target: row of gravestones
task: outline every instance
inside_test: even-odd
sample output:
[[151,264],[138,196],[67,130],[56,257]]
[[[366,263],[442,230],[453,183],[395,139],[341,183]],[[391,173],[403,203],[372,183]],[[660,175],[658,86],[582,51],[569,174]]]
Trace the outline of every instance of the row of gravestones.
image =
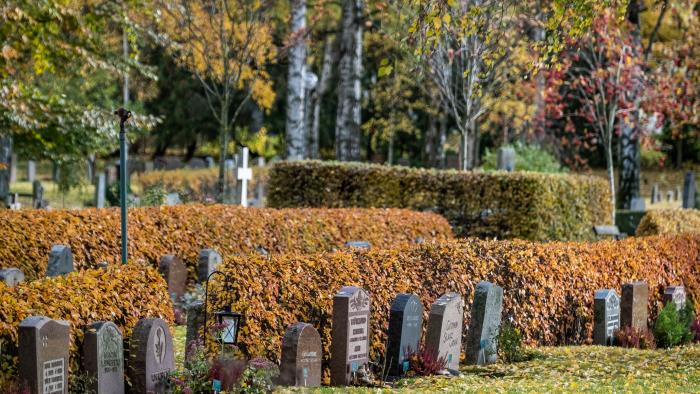
[[[613,289],[601,289],[596,291],[594,297],[594,319],[593,340],[596,345],[613,345],[615,331],[621,328],[630,327],[637,330],[647,330],[648,312],[647,308],[649,293],[648,283],[641,281],[623,284],[621,299]],[[679,310],[685,307],[686,295],[684,286],[667,286],[663,295],[663,304],[673,302]]]
[[[370,340],[370,295],[363,289],[352,286],[345,286],[333,297],[332,331],[330,371],[331,385],[338,386],[352,384],[362,379],[368,371]],[[313,387],[321,384],[322,345],[319,333],[311,324],[299,322],[288,327],[283,337],[279,384],[283,385]],[[391,304],[386,351],[387,376],[400,376],[409,369],[408,357],[410,352],[418,351],[423,327],[423,305],[415,294],[398,294]],[[503,289],[489,282],[480,282],[476,288],[472,309],[472,315],[466,351],[468,364],[488,364],[496,361],[496,340],[500,328],[503,296]],[[462,346],[464,302],[459,294],[451,292],[443,295],[432,304],[428,320],[424,346],[446,362],[446,370],[455,374],[458,370]],[[203,305],[198,303],[188,310],[186,346],[199,339],[203,323]]]
[[[695,198],[696,188],[695,175],[691,170],[685,175],[683,188],[681,192],[681,187],[676,187],[675,192],[670,190],[666,192],[666,198],[669,202],[673,200],[677,201],[682,200],[682,208],[687,209],[691,209],[695,207]],[[653,184],[651,191],[651,204],[660,203],[663,198],[658,184]]]
[[[128,359],[125,367],[124,344],[121,332],[113,322],[105,321],[95,322],[86,328],[82,348],[83,370],[89,378],[90,391],[102,394],[125,394],[124,371],[127,371],[131,387],[130,392],[141,394],[163,392],[165,379],[174,368],[173,342],[166,322],[157,318],[140,319],[134,328],[129,341]],[[31,394],[68,394],[68,379],[70,323],[62,320],[55,320],[42,316],[31,316],[23,320],[19,326],[19,335],[18,368],[20,385],[27,388]]]

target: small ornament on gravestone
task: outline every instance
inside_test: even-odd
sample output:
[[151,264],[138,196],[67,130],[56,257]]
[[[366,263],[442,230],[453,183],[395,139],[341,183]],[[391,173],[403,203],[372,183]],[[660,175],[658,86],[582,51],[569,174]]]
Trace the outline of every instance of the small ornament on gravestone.
[[464,302],[460,294],[452,292],[443,295],[432,304],[429,314],[427,326],[425,344],[426,350],[435,352],[447,361],[446,367],[449,371],[457,373],[459,367],[459,363],[462,347],[462,334],[464,307]]
[[321,384],[322,345],[320,336],[317,330],[310,324],[299,322],[288,327],[283,338],[279,381],[281,385],[290,386],[315,387]]
[[132,389],[135,394],[165,393],[165,382],[169,374],[174,368],[173,341],[166,322],[158,318],[140,319],[134,328],[129,344],[129,357],[127,365],[127,373],[130,379]]
[[388,370],[388,376],[400,376],[408,371],[408,367],[407,352],[416,352],[419,348],[420,338],[422,333],[423,313],[423,306],[419,298],[413,294],[398,294],[391,305],[387,337],[386,360],[385,364]]
[[189,306],[186,311],[187,315],[186,328],[185,357],[187,361],[191,355],[191,351],[194,343],[197,342],[203,341],[204,313],[204,303],[200,301],[196,301]]
[[515,170],[516,154],[514,148],[510,147],[502,147],[498,149],[497,156],[497,169],[503,171],[512,172]]
[[198,262],[198,279],[200,283],[204,283],[207,279],[210,274],[216,270],[218,266],[222,261],[222,257],[216,250],[212,249],[204,249],[200,251]]
[[345,247],[348,248],[365,249],[369,249],[371,248],[371,244],[367,241],[363,241],[359,240],[361,241],[349,241],[345,243]]
[[685,308],[686,300],[686,294],[684,286],[669,286],[665,288],[663,296],[663,304],[665,305],[672,301],[676,306],[676,310],[681,310]]
[[174,301],[179,301],[184,294],[187,280],[187,269],[184,263],[179,257],[172,255],[168,255],[161,257],[159,265],[159,272],[165,279],[168,288],[168,292]]
[[694,172],[690,171],[685,174],[683,193],[682,206],[685,209],[693,209],[695,206],[695,196],[696,188]]
[[61,320],[53,320],[43,316],[33,316],[23,319],[19,326],[19,361],[18,368],[20,384],[27,384],[29,389],[30,393],[59,394],[68,394],[69,333],[70,329],[69,322]]
[[649,289],[647,283],[642,281],[637,281],[622,285],[621,309],[620,320],[620,327],[631,327],[640,330],[647,330],[647,326],[648,312],[647,308]]
[[8,287],[13,287],[20,283],[24,282],[25,278],[23,273],[20,269],[12,267],[10,268],[0,269],[0,280]]
[[345,286],[333,297],[332,335],[330,368],[331,382],[332,386],[342,386],[350,384],[357,378],[357,374],[360,369],[365,369],[368,363],[370,315],[370,298],[366,291],[360,288],[352,286]]
[[606,346],[613,344],[614,340],[613,334],[615,330],[620,328],[620,300],[614,289],[602,289],[595,292],[594,301],[594,317],[593,340],[594,344]]
[[69,246],[59,245],[54,245],[50,251],[49,260],[46,273],[47,278],[67,274],[73,271],[73,257],[71,249]]
[[101,394],[124,394],[124,355],[122,334],[115,323],[108,321],[102,321],[91,324],[86,330],[83,345],[83,356],[85,371],[91,378],[91,384],[93,392]]
[[471,319],[467,344],[467,351],[466,360],[467,364],[478,365],[491,364],[497,362],[497,338],[500,330],[502,309],[503,309],[503,288],[489,282],[482,281],[477,285],[475,290],[471,313]]

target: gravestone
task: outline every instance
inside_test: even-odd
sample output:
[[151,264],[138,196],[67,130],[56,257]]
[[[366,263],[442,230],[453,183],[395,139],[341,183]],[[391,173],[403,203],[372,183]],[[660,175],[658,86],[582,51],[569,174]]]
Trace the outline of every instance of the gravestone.
[[101,321],[92,324],[86,329],[83,345],[83,359],[85,370],[88,376],[92,377],[91,388],[95,393],[104,394],[124,394],[124,355],[122,334],[115,323],[108,321]]
[[60,167],[56,161],[52,162],[52,181],[57,183],[58,182],[60,181],[61,175]]
[[620,328],[620,300],[614,289],[602,289],[596,291],[594,297],[594,317],[593,340],[594,344],[606,346],[613,344],[614,340],[613,334],[615,330]]
[[666,198],[667,202],[672,202],[673,200],[674,192],[672,190],[668,190],[670,191],[667,191],[667,196]]
[[643,197],[633,197],[631,200],[630,206],[630,210],[636,212],[640,212],[645,210],[645,201]]
[[44,199],[44,188],[39,180],[35,180],[32,184],[32,205],[34,209],[45,209],[47,205]]
[[176,192],[172,192],[174,193],[168,193],[165,198],[164,204],[162,205],[168,206],[172,206],[182,204],[182,202],[178,193]]
[[20,283],[24,282],[25,278],[24,274],[20,269],[11,267],[13,268],[8,268],[0,269],[0,280],[8,287],[13,287]]
[[659,203],[661,198],[660,197],[659,185],[658,184],[654,184],[652,187],[651,194],[651,204],[654,204]]
[[140,319],[134,328],[129,344],[129,357],[127,365],[127,373],[130,379],[133,392],[138,394],[165,393],[165,381],[168,375],[174,368],[173,342],[166,322],[158,318]]
[[620,327],[631,327],[640,330],[647,330],[648,311],[647,309],[649,289],[647,283],[642,281],[637,281],[622,285],[621,309],[620,320]]
[[187,267],[179,257],[172,255],[167,255],[160,258],[159,271],[167,283],[168,291],[174,301],[179,301],[184,294],[187,280]]
[[368,363],[370,316],[370,298],[366,291],[360,288],[352,286],[345,286],[333,298],[332,335],[330,368],[331,386],[344,386],[352,382],[358,369],[366,367]]
[[218,266],[222,261],[222,257],[216,250],[212,249],[204,249],[200,251],[198,263],[198,279],[200,283],[206,282],[209,275],[216,270]]
[[253,176],[252,169],[248,167],[249,151],[247,147],[239,148],[238,159],[238,163],[240,163],[240,167],[236,168],[236,176],[237,184],[236,189],[237,193],[236,196],[242,206],[247,208],[248,204],[248,182],[252,180]]
[[366,249],[370,249],[371,248],[371,244],[367,241],[350,241],[345,243],[345,247],[348,248]]
[[408,369],[407,352],[418,352],[422,331],[423,315],[423,306],[419,298],[413,294],[400,294],[396,296],[391,305],[387,337],[386,364],[389,376],[399,376],[404,374]]
[[310,324],[299,322],[288,327],[282,341],[282,349],[279,381],[281,385],[290,386],[315,387],[321,384],[322,345],[320,336],[317,330]]
[[186,327],[185,358],[189,359],[191,350],[195,343],[203,341],[204,313],[204,303],[201,301],[197,301],[188,306],[186,311],[187,315]]
[[18,158],[17,154],[13,154],[11,155],[10,168],[10,183],[18,182],[17,181],[17,176]]
[[106,179],[107,185],[111,185],[113,183],[118,181],[119,179],[119,173],[117,167],[113,165],[112,165],[105,167],[104,171]]
[[694,172],[690,171],[685,174],[683,193],[682,206],[685,209],[693,209],[695,206],[695,196],[696,188]]
[[213,157],[209,156],[208,155],[205,159],[207,169],[208,168],[214,168],[215,166],[215,161]]
[[144,164],[144,172],[150,172],[154,171],[155,167],[154,162],[152,161],[145,161]]
[[516,154],[514,148],[510,147],[499,147],[497,155],[497,169],[504,171],[511,172],[515,170]]
[[437,352],[438,356],[443,358],[447,361],[446,368],[452,371],[458,371],[462,345],[462,334],[464,307],[464,303],[462,298],[458,293],[451,292],[443,295],[432,304],[429,314],[426,333],[425,346],[427,350]]
[[28,160],[27,163],[27,180],[29,183],[33,183],[36,179],[36,162],[32,160]]
[[482,281],[478,283],[475,289],[474,298],[471,311],[471,320],[468,334],[466,360],[467,364],[478,365],[491,364],[497,362],[497,338],[500,330],[502,309],[503,309],[503,288],[489,282]]
[[69,322],[61,320],[53,320],[43,316],[33,316],[23,319],[19,326],[19,360],[18,369],[20,382],[28,385],[30,394],[68,394],[69,343],[69,333],[70,327]]
[[197,157],[190,159],[187,163],[187,167],[193,169],[202,169],[207,167],[207,163],[204,159]]
[[51,249],[49,257],[49,262],[47,267],[46,276],[51,277],[68,274],[73,271],[73,258],[71,249],[69,246],[59,245],[54,245]]
[[676,186],[675,193],[675,201],[681,201],[682,195],[682,189],[680,186]]
[[10,193],[10,175],[12,163],[12,138],[8,136],[0,136],[0,207],[5,207],[5,203]]
[[20,210],[22,205],[20,201],[19,202],[19,197],[18,193],[15,193],[12,198],[12,202],[10,204],[9,208],[12,210]]
[[686,294],[684,286],[669,286],[665,288],[663,296],[663,304],[665,305],[672,301],[676,306],[676,310],[681,310],[685,308],[686,300]]
[[102,173],[97,175],[95,189],[95,207],[100,208],[104,208],[106,199],[106,190],[107,186],[106,177],[104,173]]
[[96,268],[99,269],[103,269],[105,270],[109,268],[109,263],[105,261],[101,261],[96,264]]

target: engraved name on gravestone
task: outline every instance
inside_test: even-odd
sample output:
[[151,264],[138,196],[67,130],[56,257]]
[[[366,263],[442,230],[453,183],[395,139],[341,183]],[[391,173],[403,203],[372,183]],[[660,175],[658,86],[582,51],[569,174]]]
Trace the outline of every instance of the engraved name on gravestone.
[[352,286],[345,286],[333,298],[332,336],[330,369],[331,373],[331,385],[337,386],[351,384],[356,371],[368,363],[369,338],[370,300],[369,296],[365,290]]
[[447,362],[446,369],[453,371],[457,371],[459,367],[459,363],[462,345],[462,335],[464,304],[462,297],[458,293],[451,292],[445,294],[435,301],[431,306],[428,319],[425,344],[427,350],[437,352],[439,356],[444,358]]
[[6,268],[0,270],[0,280],[8,287],[13,287],[25,280],[25,277],[22,271],[17,268]]
[[204,283],[207,279],[210,274],[216,270],[218,265],[222,262],[222,257],[216,250],[212,249],[204,249],[200,251],[198,262],[198,279],[200,283]]
[[500,328],[503,305],[503,288],[489,282],[482,281],[476,285],[471,313],[471,319],[467,344],[467,348],[466,363],[481,365],[495,363],[497,360],[497,339]]
[[670,302],[673,302],[676,306],[676,310],[681,310],[685,308],[686,300],[686,294],[684,286],[669,286],[665,288],[663,296],[663,304],[665,305]]
[[19,326],[19,378],[20,384],[26,384],[31,394],[68,394],[69,334],[69,322],[61,320],[53,320],[43,316],[32,316],[24,319]]
[[69,246],[59,245],[54,245],[51,249],[49,257],[49,262],[47,267],[46,276],[51,277],[68,274],[73,271],[73,257],[71,249]]
[[594,301],[594,321],[593,338],[594,344],[606,346],[613,344],[613,332],[620,327],[620,300],[614,289],[602,289],[595,292]]
[[129,357],[127,371],[135,394],[165,393],[165,382],[168,375],[174,368],[173,342],[166,322],[157,318],[140,319],[134,328],[129,345]]
[[390,376],[400,376],[408,370],[407,352],[414,352],[418,351],[419,344],[422,331],[423,313],[423,306],[420,300],[416,295],[410,294],[398,294],[391,305],[389,321],[386,355],[386,364]]
[[647,283],[642,281],[636,281],[622,285],[621,309],[620,324],[621,327],[630,327],[641,330],[647,330],[648,311],[647,308],[649,289]]
[[87,374],[92,378],[90,382],[93,392],[101,394],[124,394],[124,356],[122,335],[119,329],[113,322],[101,321],[91,324],[86,331],[83,346],[84,367]]
[[187,270],[185,265],[179,257],[172,255],[166,255],[161,257],[159,265],[159,272],[165,279],[168,288],[168,292],[171,296],[173,300],[179,300],[184,295],[187,281]]
[[280,384],[290,386],[316,387],[321,384],[322,346],[320,336],[317,330],[310,324],[299,322],[288,327],[283,338],[280,371]]

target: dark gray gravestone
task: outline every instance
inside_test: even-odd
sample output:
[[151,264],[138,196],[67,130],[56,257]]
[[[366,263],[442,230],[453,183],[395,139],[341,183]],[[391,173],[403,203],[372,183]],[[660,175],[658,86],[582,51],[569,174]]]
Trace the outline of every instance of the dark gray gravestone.
[[161,257],[159,265],[159,273],[165,278],[168,288],[168,292],[171,296],[173,300],[177,301],[184,295],[187,281],[187,270],[185,265],[179,257],[172,255],[168,255]]
[[368,362],[369,340],[370,300],[369,296],[365,290],[352,286],[345,286],[333,297],[332,336],[330,370],[332,386],[344,386],[352,382],[355,374],[361,367],[365,367]]
[[658,184],[654,184],[652,187],[651,194],[651,204],[655,204],[659,202],[661,198]]
[[684,286],[669,286],[665,288],[663,296],[663,304],[665,305],[672,301],[676,306],[676,310],[681,310],[685,307],[686,299],[686,294]]
[[119,329],[113,322],[106,321],[102,321],[91,324],[86,331],[83,346],[84,367],[87,374],[93,378],[92,385],[92,389],[95,393],[104,394],[124,394],[124,359],[123,340],[122,335]]
[[216,250],[212,249],[204,249],[200,251],[198,263],[198,279],[200,283],[204,283],[207,279],[210,274],[216,270],[218,265],[222,262],[222,257]]
[[288,327],[283,338],[279,381],[281,385],[292,386],[315,387],[321,385],[322,344],[320,336],[318,332],[312,325],[299,322]]
[[69,334],[70,329],[69,322],[60,320],[53,320],[43,316],[32,316],[24,319],[19,326],[19,378],[20,384],[26,384],[32,394],[38,393],[47,394],[68,394]]
[[694,172],[690,171],[685,174],[683,193],[682,206],[685,209],[693,209],[695,206],[695,196],[696,188]]
[[34,209],[42,209],[46,208],[47,204],[44,200],[44,188],[39,180],[35,180],[32,184],[32,205]]
[[603,289],[595,291],[594,302],[594,319],[593,338],[594,344],[606,346],[613,344],[614,340],[613,334],[615,330],[620,328],[620,299],[614,290],[610,289]]
[[109,268],[109,263],[105,261],[101,261],[96,264],[96,268],[99,269],[105,269],[105,270]]
[[450,292],[443,295],[431,305],[427,326],[425,345],[426,349],[430,351],[437,352],[438,356],[444,358],[447,362],[446,367],[448,370],[457,371],[459,367],[459,363],[462,345],[462,334],[464,307],[464,302],[461,296],[455,292]]
[[7,287],[13,287],[22,282],[24,283],[25,277],[22,271],[17,268],[6,268],[0,270],[0,281],[4,282]]
[[476,285],[471,313],[471,320],[469,330],[467,345],[466,360],[467,364],[474,364],[478,365],[491,364],[497,362],[497,339],[500,328],[503,305],[503,288],[489,282],[482,281]]
[[366,249],[370,249],[371,247],[370,243],[367,241],[350,241],[345,243],[345,247],[348,248]]
[[631,327],[640,330],[647,330],[648,311],[647,307],[649,290],[647,282],[638,281],[622,285],[620,327]]
[[166,388],[164,384],[168,375],[174,368],[173,342],[166,322],[158,318],[140,319],[134,328],[129,344],[129,357],[127,371],[133,392],[137,394],[164,393]]
[[515,150],[511,147],[502,147],[498,149],[497,156],[497,169],[499,170],[511,172],[515,170],[516,154]]
[[46,273],[47,278],[67,274],[73,271],[73,258],[71,249],[69,246],[59,245],[54,245],[50,251],[49,260]]
[[36,162],[32,160],[28,160],[27,163],[27,180],[29,183],[33,183],[36,179]]
[[0,139],[0,207],[4,207],[5,202],[9,196],[10,184],[10,170],[12,163],[12,138],[8,136],[2,136]]
[[204,303],[198,300],[189,306],[186,311],[187,312],[185,352],[185,358],[189,359],[191,351],[196,342],[203,343],[204,311]]
[[672,202],[673,200],[674,192],[672,190],[668,190],[670,191],[667,191],[667,195],[666,199],[668,202]]
[[391,305],[389,321],[386,355],[386,364],[389,376],[400,376],[408,370],[407,365],[407,352],[418,351],[422,331],[423,313],[423,307],[421,301],[416,295],[410,294],[398,294]]

